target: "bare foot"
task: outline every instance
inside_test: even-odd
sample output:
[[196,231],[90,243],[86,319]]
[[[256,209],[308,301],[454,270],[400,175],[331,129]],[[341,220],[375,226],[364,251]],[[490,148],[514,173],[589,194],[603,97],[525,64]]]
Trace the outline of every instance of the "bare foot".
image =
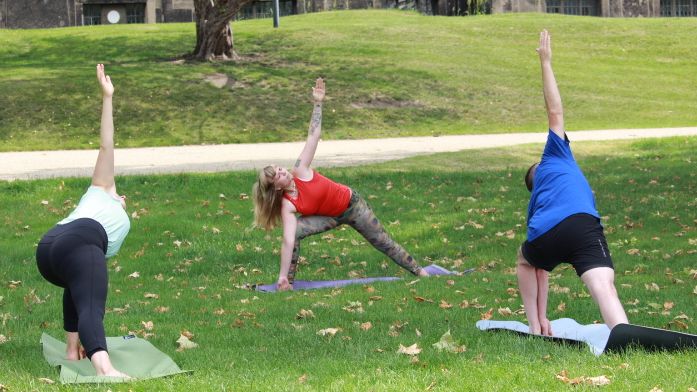
[[428,272],[424,269],[420,269],[422,270],[419,270],[418,276],[423,277],[425,277],[430,276]]
[[103,374],[98,374],[99,376],[123,378],[127,380],[132,380],[133,378],[126,374],[117,370],[112,368],[111,371],[109,371]]
[[94,367],[98,376],[113,377],[117,377],[127,379],[133,379],[130,376],[117,370],[113,367],[108,354],[106,351],[98,351],[92,355],[91,360],[92,364]]

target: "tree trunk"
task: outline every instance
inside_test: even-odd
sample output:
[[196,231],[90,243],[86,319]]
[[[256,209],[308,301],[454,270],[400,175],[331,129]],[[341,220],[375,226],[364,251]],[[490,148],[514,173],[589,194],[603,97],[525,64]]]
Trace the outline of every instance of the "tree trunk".
[[230,24],[233,19],[241,7],[251,2],[253,0],[194,0],[194,4],[196,16],[196,46],[192,53],[188,57],[203,61],[224,60],[233,60],[238,57],[234,51],[232,30]]

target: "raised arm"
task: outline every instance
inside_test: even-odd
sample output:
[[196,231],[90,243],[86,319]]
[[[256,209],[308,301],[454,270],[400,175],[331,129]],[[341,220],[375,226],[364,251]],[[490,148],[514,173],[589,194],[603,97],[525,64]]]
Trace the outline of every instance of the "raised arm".
[[539,55],[541,64],[543,85],[543,90],[548,118],[549,128],[564,140],[565,137],[562,102],[551,64],[552,53],[551,50],[551,37],[547,30],[543,30],[540,34],[540,41],[539,46],[536,50]]
[[97,79],[101,87],[103,100],[100,133],[100,148],[97,160],[92,177],[92,185],[101,187],[108,191],[115,191],[114,170],[114,146],[113,137],[114,133],[112,99],[114,89],[109,76],[104,74],[104,68],[103,64],[97,64]]
[[322,103],[325,96],[325,86],[323,78],[318,78],[313,89],[313,97],[314,105],[306,143],[300,155],[295,163],[293,170],[294,174],[300,178],[307,178],[311,176],[310,165],[314,157],[321,133],[322,111]]

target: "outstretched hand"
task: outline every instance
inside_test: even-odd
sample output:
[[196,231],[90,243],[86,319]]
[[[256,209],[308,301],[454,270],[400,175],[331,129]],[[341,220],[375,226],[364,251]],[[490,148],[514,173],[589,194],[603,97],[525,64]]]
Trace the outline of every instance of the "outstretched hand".
[[325,85],[324,81],[321,77],[317,79],[316,78],[316,83],[312,90],[313,91],[312,95],[315,102],[316,103],[321,103],[323,100],[325,96]]
[[539,46],[536,50],[539,56],[542,63],[551,63],[552,54],[551,47],[551,37],[548,31],[545,28],[540,34],[540,39]]
[[112,84],[109,76],[104,73],[104,64],[97,64],[96,71],[97,69],[97,79],[99,83],[102,90],[103,97],[112,97],[114,92],[114,88]]

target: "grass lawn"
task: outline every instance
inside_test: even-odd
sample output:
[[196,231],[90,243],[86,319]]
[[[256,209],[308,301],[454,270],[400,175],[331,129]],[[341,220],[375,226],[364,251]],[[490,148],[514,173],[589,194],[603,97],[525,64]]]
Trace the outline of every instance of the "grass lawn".
[[[99,96],[94,77],[94,64],[103,61],[116,86],[115,110],[117,141],[121,147],[168,145],[303,140],[311,112],[309,101],[312,80],[320,75],[327,79],[328,96],[324,118],[325,137],[332,139],[368,138],[390,136],[538,131],[546,127],[538,61],[535,51],[539,30],[549,28],[554,38],[554,64],[571,130],[687,126],[697,122],[693,103],[697,100],[695,64],[697,60],[697,26],[693,18],[593,18],[543,14],[495,15],[461,18],[423,16],[410,12],[376,10],[317,13],[282,18],[280,29],[274,30],[269,19],[234,22],[236,48],[244,59],[237,63],[176,64],[172,60],[194,48],[194,24],[121,25],[37,30],[0,30],[0,151],[89,148],[98,127]],[[229,86],[219,90],[204,80],[207,76],[218,73],[229,76]]]
[[[205,390],[435,390],[577,390],[554,377],[565,369],[570,377],[605,375],[612,381],[603,391],[648,391],[655,387],[671,392],[697,388],[697,352],[649,353],[638,350],[595,358],[586,347],[564,346],[503,333],[482,333],[473,326],[489,310],[495,319],[524,320],[513,270],[516,248],[525,237],[525,218],[528,194],[521,182],[525,169],[539,155],[542,145],[432,155],[372,166],[323,170],[326,174],[363,192],[392,234],[425,264],[432,261],[457,271],[476,266],[477,272],[466,276],[390,282],[335,290],[266,294],[245,290],[246,284],[275,281],[278,268],[279,230],[268,234],[250,229],[252,203],[246,197],[255,173],[125,177],[118,180],[120,190],[128,195],[133,228],[119,255],[109,260],[110,286],[106,327],[108,335],[152,333],[149,339],[184,368],[196,371],[191,375],[124,385],[93,387],[100,391]],[[656,140],[573,144],[576,155],[596,193],[617,272],[616,283],[630,320],[637,324],[692,332],[696,330],[697,266],[697,173],[694,162],[697,137]],[[57,379],[57,372],[43,361],[38,342],[41,332],[61,337],[61,291],[40,278],[34,262],[34,244],[47,229],[69,212],[88,184],[86,179],[0,183],[2,230],[0,234],[0,333],[8,339],[0,345],[0,382],[11,391],[59,389],[42,383],[39,378]],[[404,275],[402,271],[365,243],[353,230],[339,230],[305,240],[299,279],[339,279],[354,276]],[[599,312],[572,269],[563,266],[552,273],[549,307],[550,318],[571,317],[584,324],[599,320]],[[458,354],[437,352],[432,346],[448,330],[468,350]],[[175,341],[183,329],[192,332],[198,348],[177,353]],[[416,343],[423,350],[416,360],[396,352],[398,348]],[[342,328],[335,337],[318,336],[317,331],[327,328]],[[314,318],[299,319],[295,316],[302,310],[312,310]],[[155,324],[151,332],[143,329],[147,320]],[[360,328],[369,321],[371,329]]]

